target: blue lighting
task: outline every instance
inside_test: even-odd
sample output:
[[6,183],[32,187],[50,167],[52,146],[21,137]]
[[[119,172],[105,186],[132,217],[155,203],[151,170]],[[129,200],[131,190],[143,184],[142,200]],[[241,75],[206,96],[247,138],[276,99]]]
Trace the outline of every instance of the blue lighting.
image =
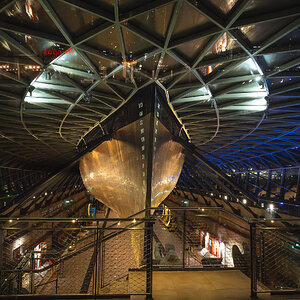
[[282,202],[280,202],[280,205],[284,205],[284,203]]

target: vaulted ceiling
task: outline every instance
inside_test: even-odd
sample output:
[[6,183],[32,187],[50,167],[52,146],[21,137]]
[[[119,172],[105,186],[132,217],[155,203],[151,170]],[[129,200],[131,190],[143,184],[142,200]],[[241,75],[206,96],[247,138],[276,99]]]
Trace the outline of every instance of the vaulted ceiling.
[[98,124],[135,94],[137,90],[158,80],[169,92],[171,104],[184,125],[193,143],[203,151],[204,156],[227,171],[249,169],[265,169],[299,165],[300,93],[300,30],[300,4],[298,0],[99,0],[9,0],[0,3],[0,165],[5,166],[53,169],[75,158],[77,145],[86,132]]

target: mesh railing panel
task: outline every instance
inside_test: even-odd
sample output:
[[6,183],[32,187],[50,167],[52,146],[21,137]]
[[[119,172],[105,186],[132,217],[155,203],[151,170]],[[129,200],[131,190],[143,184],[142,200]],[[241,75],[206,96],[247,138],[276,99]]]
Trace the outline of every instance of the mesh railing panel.
[[257,225],[254,229],[254,238],[253,247],[255,263],[256,281],[256,292],[262,292],[278,290],[282,291],[287,290],[300,290],[300,245],[299,241],[300,235],[300,230],[296,228],[282,227],[269,227]]
[[89,222],[89,224],[81,223],[76,220],[71,220],[66,224],[51,222],[35,222],[7,224],[5,229],[0,229],[3,240],[1,247],[2,253],[1,282],[1,294],[38,294],[42,295],[65,294],[147,294],[146,287],[151,285],[146,277],[146,267],[152,257],[152,229],[150,225],[151,237],[149,242],[145,238],[145,225],[144,221],[134,222],[125,222],[121,225],[110,221],[108,228],[102,228],[102,223]]
[[132,295],[152,295],[152,271],[164,269],[236,268],[252,279],[252,292],[299,290],[300,266],[300,230],[299,221],[250,220],[251,226],[245,220],[220,209],[206,208],[170,208],[159,208],[152,212],[151,221],[135,217],[118,222],[114,219],[104,221],[70,219],[63,221],[32,221],[20,220],[6,221],[0,230],[1,246],[0,252],[1,272],[0,282],[2,294],[37,294],[42,295],[65,294],[90,294],[109,295],[113,294]]
[[154,256],[153,265],[159,268],[194,268],[213,267],[217,268],[234,267],[249,275],[250,257],[249,225],[244,221],[237,218],[231,218],[224,213],[220,214],[218,210],[208,210],[201,207],[199,210],[173,211],[171,219],[167,214],[160,214],[154,226]]

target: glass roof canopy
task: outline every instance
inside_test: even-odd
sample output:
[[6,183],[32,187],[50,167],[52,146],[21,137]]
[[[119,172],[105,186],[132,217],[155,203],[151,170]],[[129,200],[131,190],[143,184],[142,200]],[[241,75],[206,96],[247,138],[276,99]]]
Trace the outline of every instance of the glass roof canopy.
[[[1,121],[0,130],[2,142],[0,152],[11,157],[11,161],[20,165],[55,167],[76,156],[76,146],[84,134],[128,100],[141,88],[158,80],[169,92],[171,105],[184,125],[193,143],[201,149],[206,157],[226,170],[257,168],[269,168],[298,165],[299,125],[299,104],[298,100],[300,49],[298,1],[271,1],[249,0],[207,1],[203,4],[194,0],[138,1],[107,1],[31,0],[5,1],[0,8],[0,91]],[[59,51],[69,51],[68,53],[59,55]]]

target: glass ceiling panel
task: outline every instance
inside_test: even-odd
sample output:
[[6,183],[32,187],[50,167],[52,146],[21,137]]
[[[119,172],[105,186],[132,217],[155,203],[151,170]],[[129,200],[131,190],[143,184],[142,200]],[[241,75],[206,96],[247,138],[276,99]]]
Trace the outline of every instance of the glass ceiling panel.
[[92,90],[95,91],[103,92],[105,93],[114,95],[114,97],[116,97],[116,93],[115,95],[110,88],[106,85],[102,83],[101,83],[97,85],[95,89]]
[[234,49],[240,48],[240,47],[237,42],[233,39],[232,39],[230,35],[225,32],[221,37],[207,53],[207,55],[212,54],[217,54],[221,53]]
[[53,62],[56,65],[65,66],[65,67],[74,69],[81,70],[89,72],[89,67],[85,64],[81,58],[74,49],[69,49],[67,53],[57,57]]
[[281,29],[291,22],[290,19],[285,19],[283,20],[279,20],[261,23],[254,25],[245,26],[240,28],[241,31],[248,39],[253,45],[260,45],[265,40],[275,34]]
[[137,53],[143,52],[144,51],[152,47],[152,44],[149,43],[142,38],[134,34],[128,30],[124,28],[122,28],[123,35],[125,46],[126,51],[129,59],[130,59]]
[[172,57],[171,56],[166,54],[162,63],[163,64],[160,64],[161,71],[165,71],[166,72],[168,70],[173,69],[173,70],[183,66],[183,65],[176,60]]
[[215,64],[213,65],[206,66],[204,67],[200,67],[199,70],[201,73],[202,74],[205,76],[207,76],[217,69],[217,68],[223,66],[220,64]]
[[156,70],[157,64],[160,57],[160,54],[155,54],[157,55],[147,58],[149,57],[145,56],[145,59],[139,63],[139,66],[141,66],[141,69],[145,69],[149,72],[152,73],[152,71]]
[[98,7],[102,10],[107,11],[113,13],[114,9],[114,5],[115,1],[113,0],[84,0],[84,2],[89,3],[91,5]]
[[12,5],[8,7],[5,11],[0,14],[0,20],[4,22],[12,23],[18,25],[33,29],[36,29],[43,32],[53,33],[58,35],[59,31],[55,25],[41,6],[38,1],[28,0],[18,0]]
[[191,61],[193,61],[205,46],[209,39],[208,38],[204,38],[202,39],[194,40],[183,44],[176,48],[181,55],[187,58]]
[[[147,5],[145,4],[150,3],[153,1],[151,0],[142,0],[144,1],[136,0],[118,0],[120,9],[122,12],[127,11],[134,8],[139,7],[142,5]],[[113,0],[110,1],[114,2]]]
[[91,39],[86,42],[87,45],[96,48],[94,49],[98,49],[104,53],[107,54],[114,56],[121,56],[120,51],[120,47],[118,35],[117,31],[114,25],[108,29]]
[[[94,27],[104,22],[103,20],[93,14],[87,12],[72,6],[66,4],[60,1],[56,0],[51,0],[52,6],[59,17],[64,24],[67,28],[68,32],[73,36],[78,36],[86,32],[89,28]],[[73,21],[76,20],[76,22]]]
[[197,78],[195,76],[193,72],[189,72],[177,83],[180,84],[184,84],[188,83],[197,82],[195,83],[199,82],[199,86],[201,84]]
[[263,56],[266,62],[270,69],[274,69],[279,66],[300,57],[300,51],[293,51],[295,52],[290,52],[273,54],[265,55]]
[[181,35],[184,33],[191,34],[191,32],[194,28],[198,28],[202,25],[209,23],[208,19],[202,15],[190,5],[184,2],[181,9],[175,26],[173,31],[173,35],[178,36],[176,35]]
[[18,56],[23,56],[23,54],[21,54],[11,46],[5,40],[1,39],[0,40],[0,55],[3,56]]
[[222,10],[222,12],[226,14],[230,11],[237,1],[238,0],[209,0],[213,5]]
[[142,29],[154,36],[161,37],[161,38],[165,36],[173,10],[174,5],[172,2],[171,4],[152,10],[138,16],[129,22],[133,22],[137,26]]
[[262,0],[264,1],[258,0],[252,0],[251,4],[246,8],[246,11],[271,11],[279,10],[283,8],[292,7],[299,3],[297,2],[299,1],[291,0],[284,0],[286,1],[278,0]]
[[[44,58],[46,63],[48,63],[54,58],[47,55],[45,55],[44,50],[48,49],[57,48],[58,44],[56,44],[53,42],[47,40],[34,38],[28,35],[24,35],[17,33],[12,32],[8,32],[7,34],[21,45],[31,52],[32,52],[37,56],[40,58]],[[10,50],[14,48],[5,41],[2,45],[6,50],[10,48]],[[25,56],[25,53],[20,55]]]
[[[250,58],[249,59],[241,64],[237,67],[233,69],[230,73],[231,74],[234,76],[248,75],[251,74],[251,75],[256,74],[261,74],[261,71],[256,63]],[[229,75],[227,74],[224,76],[226,77]]]
[[117,67],[118,63],[110,61],[88,53],[89,54],[86,54],[93,64],[93,65],[97,67],[101,76],[106,76],[110,71],[116,67]]

